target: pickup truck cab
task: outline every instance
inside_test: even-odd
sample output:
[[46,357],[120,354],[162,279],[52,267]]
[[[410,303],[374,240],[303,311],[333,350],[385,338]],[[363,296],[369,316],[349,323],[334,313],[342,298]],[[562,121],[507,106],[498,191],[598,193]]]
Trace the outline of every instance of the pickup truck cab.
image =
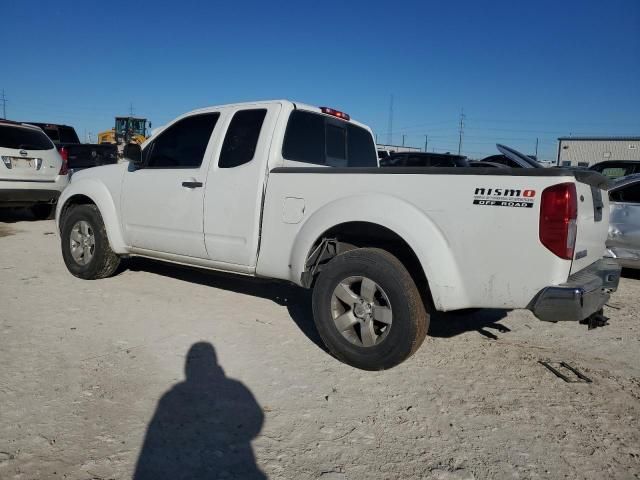
[[141,146],[129,145],[124,155],[130,161],[83,171],[73,176],[56,209],[62,253],[69,272],[83,279],[98,279],[114,274],[122,257],[141,256],[204,268],[289,281],[313,291],[313,314],[319,333],[331,352],[340,360],[362,369],[388,369],[416,352],[428,332],[429,312],[471,308],[527,308],[544,321],[581,320],[597,314],[618,284],[620,267],[602,258],[608,226],[608,199],[601,193],[607,179],[596,173],[554,169],[426,168],[379,168],[372,131],[340,111],[282,100],[217,106],[190,112],[169,123]]

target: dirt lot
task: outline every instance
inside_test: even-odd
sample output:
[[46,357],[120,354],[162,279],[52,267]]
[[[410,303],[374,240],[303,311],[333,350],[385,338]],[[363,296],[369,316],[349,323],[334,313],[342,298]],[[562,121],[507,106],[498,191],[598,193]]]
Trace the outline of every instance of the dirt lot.
[[[612,325],[591,331],[577,324],[544,324],[525,311],[484,311],[433,316],[429,337],[414,358],[387,372],[369,373],[345,366],[328,355],[320,345],[310,317],[308,295],[290,286],[171,267],[142,260],[112,279],[85,282],[68,275],[60,255],[53,221],[35,222],[22,213],[1,215],[0,226],[0,479],[111,479],[140,478],[262,478],[322,479],[409,478],[442,479],[549,478],[640,478],[640,279],[625,277],[606,311]],[[538,363],[539,359],[564,360],[581,369],[594,383],[565,383]]]

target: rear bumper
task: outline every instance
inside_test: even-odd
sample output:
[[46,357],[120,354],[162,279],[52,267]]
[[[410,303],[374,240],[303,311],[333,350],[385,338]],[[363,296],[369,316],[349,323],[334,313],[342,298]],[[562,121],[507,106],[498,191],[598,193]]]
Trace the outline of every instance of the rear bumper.
[[60,195],[60,190],[40,189],[0,189],[0,206],[5,207],[11,207],[28,206],[37,203],[55,203]]
[[38,203],[55,203],[62,192],[69,183],[69,175],[57,175],[53,180],[16,180],[0,178],[0,207],[18,207],[29,206]]
[[603,258],[584,269],[570,276],[567,282],[556,286],[547,287],[537,294],[529,308],[539,320],[552,322],[563,321],[580,321],[585,319],[601,309],[608,300],[611,292],[615,291],[619,283],[621,268],[613,259]]

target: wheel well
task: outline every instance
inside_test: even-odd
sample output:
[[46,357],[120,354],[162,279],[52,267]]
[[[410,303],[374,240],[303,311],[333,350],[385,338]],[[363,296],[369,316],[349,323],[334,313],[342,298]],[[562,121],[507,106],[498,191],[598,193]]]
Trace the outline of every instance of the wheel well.
[[[337,225],[324,232],[314,243],[307,257],[306,267],[302,282],[311,288],[316,275],[328,261],[336,255],[355,248],[379,248],[387,251],[395,256],[403,264],[410,274],[422,296],[426,306],[433,305],[427,277],[417,256],[408,243],[394,231],[378,224],[367,222],[350,222]],[[326,244],[329,248],[321,248]]]
[[74,195],[67,200],[63,206],[60,213],[60,219],[63,219],[67,211],[72,207],[76,205],[91,204],[95,204],[94,200],[84,195],[78,194]]

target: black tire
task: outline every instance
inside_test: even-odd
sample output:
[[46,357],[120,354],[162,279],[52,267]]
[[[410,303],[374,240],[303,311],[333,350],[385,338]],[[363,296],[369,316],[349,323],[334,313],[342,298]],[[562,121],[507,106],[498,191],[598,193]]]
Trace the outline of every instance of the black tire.
[[32,206],[30,209],[31,212],[34,217],[39,220],[44,220],[51,219],[55,205],[43,203],[39,203]]
[[[114,274],[120,263],[120,257],[114,253],[110,246],[104,224],[98,208],[91,204],[71,206],[62,219],[61,236],[61,249],[65,264],[70,273],[77,277],[89,280],[105,278]],[[75,260],[71,252],[71,232],[75,225],[81,221],[88,222],[95,240],[92,259],[84,266]]]
[[[354,367],[366,370],[383,370],[396,366],[415,353],[423,342],[429,326],[430,319],[414,281],[405,267],[397,258],[385,250],[374,248],[361,248],[346,252],[333,258],[319,274],[313,290],[313,306],[314,320],[320,336],[331,353],[338,359]],[[337,328],[332,315],[332,296],[338,284],[351,277],[365,277],[376,283],[385,293],[393,313],[393,320],[387,334],[377,343],[366,347],[352,343]]]

